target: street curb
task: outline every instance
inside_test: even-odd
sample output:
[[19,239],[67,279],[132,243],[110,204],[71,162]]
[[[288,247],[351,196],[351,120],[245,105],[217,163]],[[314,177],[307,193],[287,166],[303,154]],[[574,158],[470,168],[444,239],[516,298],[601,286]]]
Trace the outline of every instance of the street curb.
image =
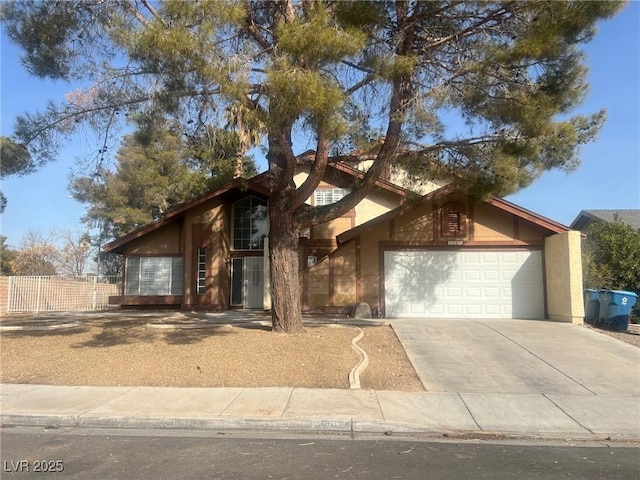
[[419,429],[406,425],[360,420],[349,418],[327,419],[300,418],[280,419],[257,417],[173,418],[159,417],[145,417],[121,415],[113,415],[107,416],[87,414],[71,414],[65,415],[43,414],[0,414],[0,421],[3,426],[39,426],[50,428],[79,427],[83,428],[178,429],[213,430],[306,431],[317,432],[356,433],[429,433],[427,429]]
[[180,418],[119,416],[104,416],[85,414],[52,415],[48,414],[23,415],[19,414],[0,414],[0,428],[17,427],[41,427],[45,429],[72,428],[91,428],[167,430],[232,431],[276,432],[349,435],[354,438],[361,435],[408,436],[418,436],[425,438],[456,440],[501,441],[515,440],[536,441],[588,442],[617,443],[640,443],[640,436],[628,435],[607,435],[566,433],[548,434],[528,434],[496,431],[438,430],[412,425],[381,421],[372,421],[348,418],[328,419],[311,419],[307,418],[275,419],[254,417]]

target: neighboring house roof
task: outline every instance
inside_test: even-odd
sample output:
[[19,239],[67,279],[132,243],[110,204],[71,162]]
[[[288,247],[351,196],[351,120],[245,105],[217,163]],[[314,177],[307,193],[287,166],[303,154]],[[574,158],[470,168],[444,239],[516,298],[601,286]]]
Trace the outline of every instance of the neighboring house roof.
[[582,210],[572,223],[571,228],[582,231],[586,230],[592,223],[599,222],[604,222],[609,223],[617,220],[628,224],[635,229],[640,229],[640,210],[636,209],[598,209],[594,210]]
[[270,191],[262,185],[250,179],[237,178],[215,189],[209,191],[185,203],[167,211],[163,215],[160,219],[152,223],[139,228],[103,246],[103,251],[107,253],[119,253],[124,245],[153,231],[169,223],[190,209],[208,201],[218,196],[231,191],[235,189],[257,193],[267,197]]
[[[446,196],[456,191],[455,187],[451,185],[447,185],[435,191],[425,195],[417,202],[409,203],[396,208],[384,214],[341,234],[337,236],[338,243],[341,244],[356,237],[365,231],[379,224],[390,220],[395,217],[424,204]],[[554,233],[563,233],[572,230],[566,226],[516,205],[503,199],[494,197],[483,200],[488,204],[531,222],[544,228]]]

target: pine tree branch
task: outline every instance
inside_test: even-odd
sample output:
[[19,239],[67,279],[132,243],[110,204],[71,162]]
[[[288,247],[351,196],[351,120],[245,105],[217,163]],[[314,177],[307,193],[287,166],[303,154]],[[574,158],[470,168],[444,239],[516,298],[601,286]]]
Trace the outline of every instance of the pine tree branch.
[[167,25],[162,17],[148,1],[149,0],[141,0],[142,3],[152,15],[152,16],[158,20],[164,25]]
[[[144,27],[148,27],[149,23],[147,20],[140,12],[132,3],[131,1],[127,1],[123,4],[125,5],[125,9],[129,11]],[[151,11],[156,13],[156,18],[162,20],[157,13],[151,7]],[[147,8],[150,7],[144,2]]]
[[267,52],[272,50],[273,46],[258,30],[253,15],[253,11],[250,4],[249,0],[245,0],[244,2],[247,15],[247,20],[245,24],[247,31],[254,40]]
[[[374,162],[361,180],[356,182],[356,185],[349,194],[334,204],[300,210],[296,217],[302,228],[323,223],[345,214],[366,197],[381,176],[388,168],[395,155],[400,141],[402,129],[412,96],[413,84],[413,73],[405,73],[396,77],[393,82],[392,93],[389,106],[392,113],[389,118],[384,142]],[[399,32],[395,52],[399,57],[411,54],[415,30],[415,24],[412,18],[407,17],[408,7],[408,2],[396,2],[396,14],[399,25]]]

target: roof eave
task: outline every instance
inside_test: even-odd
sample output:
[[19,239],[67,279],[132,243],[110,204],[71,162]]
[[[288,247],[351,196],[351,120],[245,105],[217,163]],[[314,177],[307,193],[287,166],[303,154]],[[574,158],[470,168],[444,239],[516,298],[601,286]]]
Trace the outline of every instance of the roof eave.
[[205,193],[181,205],[169,210],[157,221],[139,228],[103,246],[101,250],[105,253],[122,253],[124,246],[132,241],[137,239],[180,218],[187,211],[196,206],[237,188],[247,187],[245,189],[267,196],[269,192],[267,188],[255,182],[251,179],[237,178],[223,185],[218,188]]
[[501,198],[496,197],[492,197],[484,201],[496,207],[513,214],[555,233],[564,233],[573,229],[560,223],[538,214]]
[[[417,202],[403,205],[387,212],[384,214],[345,232],[337,236],[338,244],[342,244],[356,237],[365,231],[410,209],[434,200],[435,198],[455,192],[456,188],[451,183],[425,195]],[[564,233],[571,230],[571,228],[528,210],[524,208],[500,198],[492,197],[484,201],[490,205],[529,221],[554,233]]]
[[342,233],[336,237],[339,245],[340,245],[356,237],[365,231],[376,226],[376,225],[403,213],[405,211],[415,208],[436,198],[453,192],[456,189],[450,183],[421,197],[420,196],[418,201],[406,203],[366,222]]

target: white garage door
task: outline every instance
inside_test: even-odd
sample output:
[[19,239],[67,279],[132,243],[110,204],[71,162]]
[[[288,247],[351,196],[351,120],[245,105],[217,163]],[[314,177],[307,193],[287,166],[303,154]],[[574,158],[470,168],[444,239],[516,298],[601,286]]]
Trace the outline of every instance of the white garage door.
[[387,317],[464,318],[544,318],[544,305],[542,255],[540,251],[437,251],[408,250],[404,251],[385,251],[384,259],[385,287],[385,305]]

